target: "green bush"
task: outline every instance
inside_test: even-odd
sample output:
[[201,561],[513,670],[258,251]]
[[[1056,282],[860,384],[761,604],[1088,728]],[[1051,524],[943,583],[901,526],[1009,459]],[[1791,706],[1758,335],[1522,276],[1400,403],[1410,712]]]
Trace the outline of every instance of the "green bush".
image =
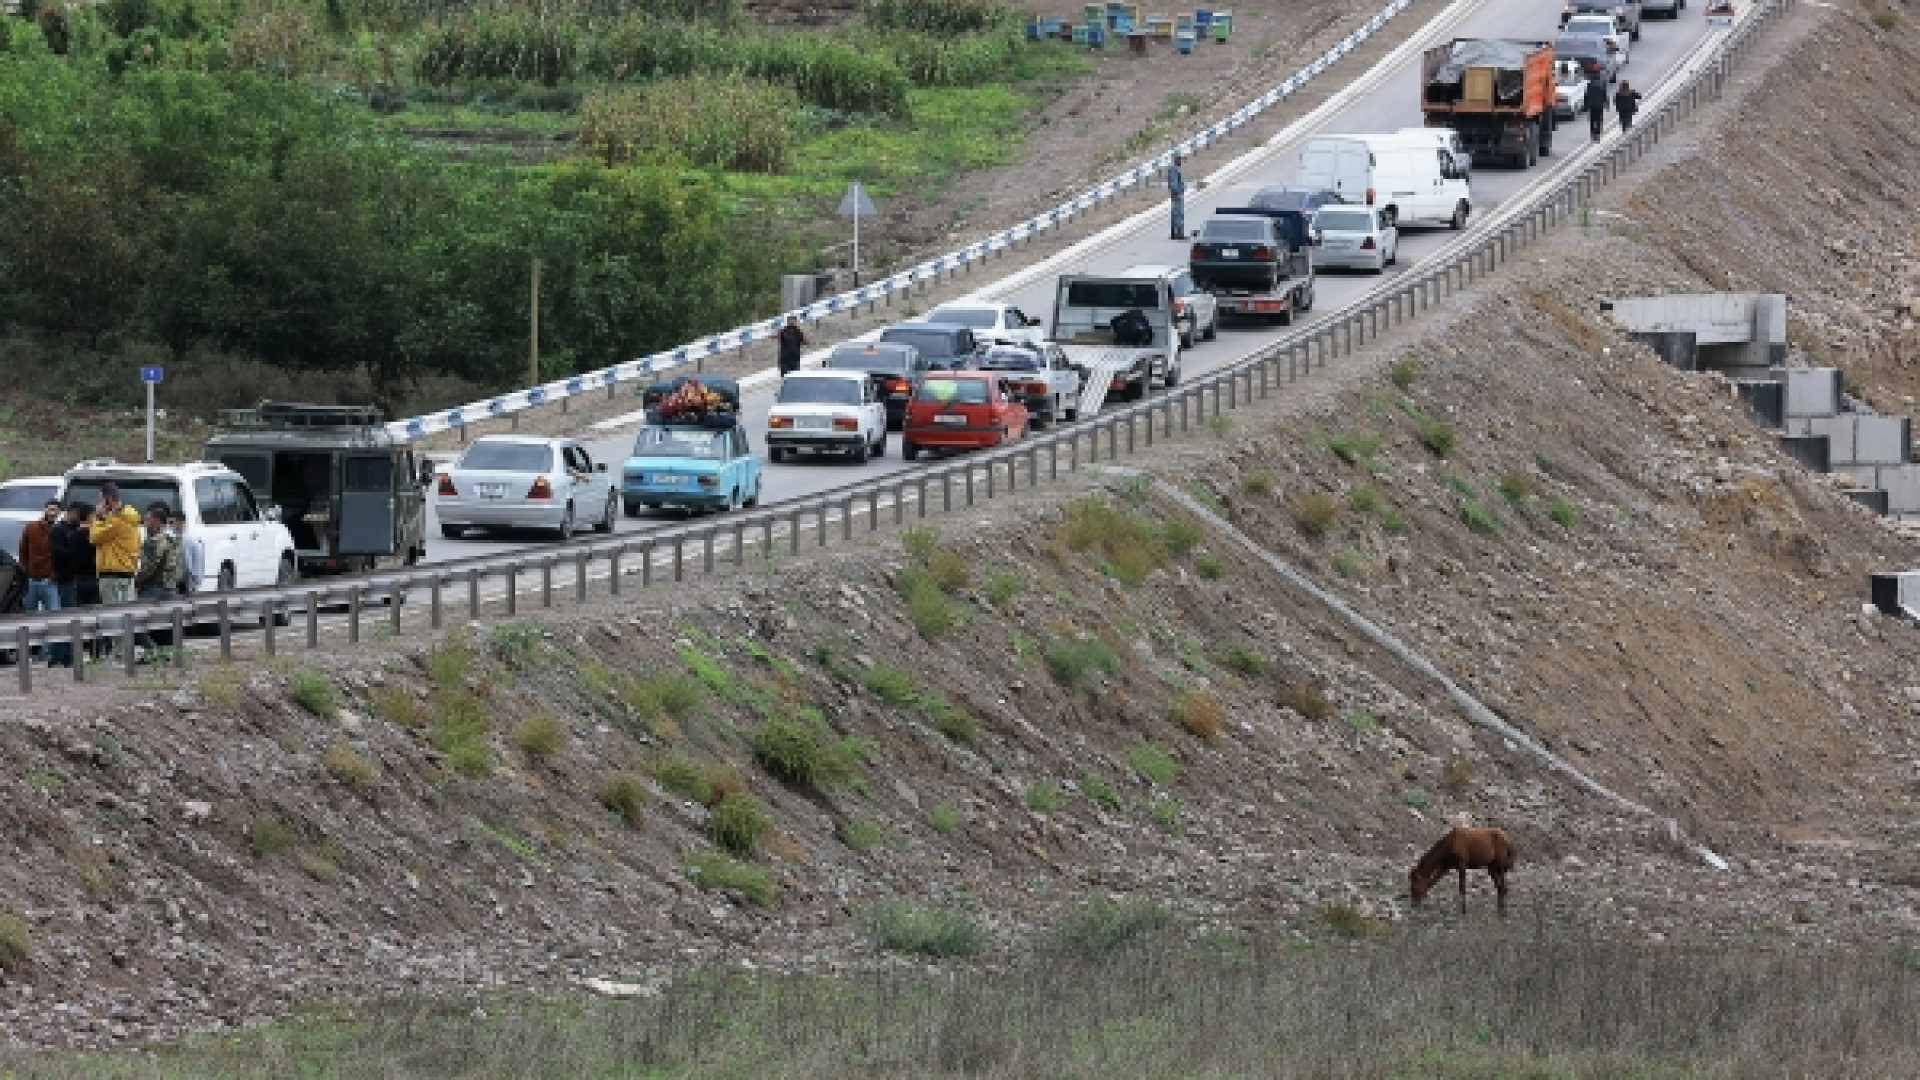
[[1057,683],[1069,691],[1076,691],[1087,685],[1096,674],[1116,675],[1121,671],[1119,659],[1103,640],[1095,638],[1055,639],[1045,647],[1045,660],[1049,671]]
[[1160,532],[1160,536],[1168,551],[1175,557],[1186,557],[1198,543],[1200,536],[1199,528],[1192,521],[1176,518],[1165,523]]
[[1399,536],[1408,532],[1410,528],[1410,521],[1397,510],[1387,509],[1380,517],[1382,530],[1389,535]]
[[1239,674],[1250,678],[1264,675],[1268,666],[1266,660],[1257,654],[1239,645],[1231,645],[1225,650],[1223,662],[1225,666]]
[[666,753],[655,757],[647,765],[648,771],[664,788],[693,802],[706,805],[711,801],[711,790],[706,769],[697,763],[677,753]]
[[878,846],[883,841],[883,830],[881,825],[871,818],[862,817],[843,821],[838,828],[838,835],[848,848],[859,853],[865,853]]
[[1204,580],[1217,580],[1223,577],[1225,573],[1225,566],[1221,559],[1210,553],[1203,553],[1195,558],[1194,565],[1196,574]]
[[514,742],[527,757],[536,762],[545,762],[558,753],[565,744],[566,726],[550,712],[539,712],[523,721],[514,731]]
[[935,806],[929,812],[927,818],[928,825],[941,835],[950,834],[964,824],[964,820],[959,810],[950,804],[943,803]]
[[1364,431],[1343,432],[1328,439],[1328,447],[1344,462],[1351,465],[1360,465],[1370,469],[1378,467],[1376,459],[1382,444],[1380,437],[1375,433]]
[[581,28],[572,19],[510,10],[499,14],[475,15],[441,23],[429,30],[415,63],[418,76],[431,85],[446,85],[458,81],[491,81],[536,82],[549,87],[577,76],[581,47]]
[[1069,550],[1094,554],[1105,570],[1125,584],[1138,585],[1154,570],[1168,565],[1170,553],[1162,531],[1139,512],[1119,509],[1102,498],[1085,498],[1067,505],[1062,538]]
[[1062,804],[1062,795],[1058,785],[1050,781],[1035,781],[1027,787],[1023,796],[1023,802],[1028,809],[1040,813],[1052,813],[1058,811]]
[[978,720],[969,712],[953,704],[942,696],[923,697],[921,705],[938,731],[951,740],[962,745],[971,746],[977,742],[979,734]]
[[1329,718],[1333,712],[1332,705],[1320,688],[1312,683],[1302,682],[1285,682],[1276,689],[1276,703],[1297,713],[1307,720],[1320,721]]
[[344,743],[335,743],[323,757],[323,765],[330,776],[342,785],[361,792],[369,790],[374,786],[377,776],[375,764]]
[[705,683],[683,672],[673,672],[650,677],[620,679],[616,685],[616,693],[620,700],[651,725],[665,718],[686,719],[694,715],[706,697]]
[[1441,458],[1448,458],[1455,448],[1456,434],[1453,427],[1443,422],[1427,418],[1418,418],[1417,423],[1417,437],[1421,444],[1435,456]]
[[1006,571],[1000,571],[993,574],[988,580],[986,587],[986,595],[989,603],[998,608],[1003,608],[1026,589],[1026,583],[1019,575]]
[[448,768],[462,776],[480,778],[490,775],[493,768],[492,752],[490,744],[490,720],[486,704],[476,695],[464,689],[449,691],[435,691],[430,695],[429,712],[434,718],[429,734],[430,743],[443,754]]
[[1217,696],[1211,692],[1192,691],[1182,694],[1175,701],[1171,711],[1172,719],[1190,733],[1204,740],[1211,741],[1217,738],[1225,723],[1225,708]]
[[916,562],[924,566],[929,561],[940,551],[939,532],[929,528],[911,528],[902,535],[902,545],[907,554]]
[[632,19],[622,20],[598,34],[584,64],[593,74],[615,81],[731,73],[788,87],[808,104],[837,110],[905,117],[909,111],[910,79],[884,45],[827,32],[768,31],[756,33],[728,33],[711,28]]
[[918,699],[914,677],[904,669],[880,662],[861,674],[861,684],[888,704],[897,708],[912,704]]
[[1517,506],[1523,503],[1532,493],[1532,485],[1526,474],[1516,471],[1510,471],[1502,476],[1497,485],[1498,491],[1509,503]]
[[830,742],[803,720],[778,718],[763,723],[753,737],[752,749],[756,761],[771,775],[785,783],[820,790],[845,781],[852,775],[856,764],[848,745]]
[[710,829],[713,840],[722,849],[743,858],[751,857],[756,851],[770,825],[766,811],[760,802],[748,794],[737,792],[728,795],[712,807],[710,814]]
[[1243,480],[1243,486],[1249,494],[1263,498],[1270,497],[1274,489],[1274,479],[1270,473],[1263,471],[1257,471],[1246,474]]
[[1145,807],[1149,820],[1164,833],[1171,836],[1179,836],[1183,831],[1179,818],[1179,803],[1171,797],[1157,796],[1148,800]]
[[1340,515],[1340,503],[1327,494],[1316,491],[1306,491],[1294,497],[1291,508],[1296,526],[1307,536],[1316,538],[1324,536],[1330,531]]
[[309,713],[322,718],[331,719],[337,714],[337,699],[333,686],[323,675],[310,670],[302,669],[289,676],[288,689],[290,698]]
[[983,945],[984,935],[975,921],[966,913],[948,908],[930,907],[902,901],[891,901],[866,906],[856,913],[859,924],[877,946],[890,951],[937,957],[962,957],[976,955]]
[[532,667],[538,656],[538,650],[544,633],[540,625],[529,623],[503,623],[494,627],[487,638],[490,652],[511,671],[522,671]]
[[866,24],[880,29],[917,31],[929,35],[955,35],[985,31],[1008,25],[1014,19],[1012,8],[995,0],[867,0],[860,11]]
[[267,858],[282,852],[293,842],[293,831],[273,815],[263,813],[255,816],[249,824],[248,833],[249,847],[256,858]]
[[1082,774],[1078,782],[1079,790],[1088,800],[1109,811],[1117,811],[1122,808],[1122,801],[1115,786],[1104,778],[1094,774]]
[[646,799],[645,784],[637,777],[627,772],[617,772],[605,776],[596,791],[596,798],[603,807],[620,817],[629,828],[637,828],[643,823]]
[[1564,528],[1571,530],[1578,527],[1580,517],[1577,507],[1563,496],[1556,496],[1548,503],[1546,513],[1550,519]]
[[16,971],[24,965],[33,953],[33,941],[31,931],[22,918],[12,912],[0,913],[0,969],[9,972]]
[[1491,535],[1501,532],[1501,524],[1491,513],[1474,501],[1464,499],[1460,505],[1460,516],[1472,532]]
[[896,578],[896,588],[906,601],[909,620],[921,636],[929,640],[935,640],[952,632],[958,626],[958,620],[946,595],[927,571],[916,567],[902,571]]
[[1128,765],[1144,778],[1156,785],[1163,786],[1170,784],[1176,779],[1179,769],[1178,763],[1164,748],[1150,742],[1142,742],[1129,750],[1127,756]]
[[763,868],[740,862],[719,851],[708,851],[688,856],[686,874],[699,888],[709,891],[734,891],[758,906],[771,906],[774,902],[776,894],[771,875]]
[[1342,578],[1353,578],[1360,573],[1364,565],[1364,560],[1359,553],[1351,549],[1342,549],[1333,553],[1329,560],[1334,571]]
[[1393,363],[1389,369],[1389,379],[1393,386],[1403,391],[1411,387],[1417,377],[1417,367],[1411,359],[1403,359]]
[[1370,485],[1361,484],[1354,487],[1350,492],[1348,498],[1348,506],[1357,513],[1370,514],[1378,510],[1381,504],[1381,500],[1378,490]]
[[1097,957],[1111,954],[1150,937],[1172,924],[1174,917],[1170,910],[1154,903],[1141,901],[1118,901],[1099,895],[1063,916],[1054,928],[1052,935],[1056,948],[1084,957]]

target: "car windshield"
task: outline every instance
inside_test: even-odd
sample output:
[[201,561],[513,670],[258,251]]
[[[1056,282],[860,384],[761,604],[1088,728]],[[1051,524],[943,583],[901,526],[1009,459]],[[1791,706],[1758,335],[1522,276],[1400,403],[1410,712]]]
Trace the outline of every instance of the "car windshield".
[[954,379],[932,378],[924,382],[920,396],[940,403],[985,403],[987,399],[987,383],[981,379]]
[[883,340],[915,346],[923,356],[931,358],[942,358],[954,355],[953,335],[940,331],[924,331],[895,327],[883,331]]
[[639,432],[631,456],[638,458],[686,458],[721,459],[726,458],[727,433],[696,428],[645,427]]
[[1564,37],[1557,40],[1555,46],[1555,54],[1575,57],[1598,55],[1605,51],[1604,41],[1598,37],[1584,35],[1576,37]]
[[826,366],[833,369],[856,370],[874,372],[897,372],[906,370],[906,359],[900,354],[890,350],[876,350],[854,349],[845,351],[837,351],[831,355]]
[[861,391],[859,382],[849,378],[787,378],[781,385],[776,401],[781,404],[861,404]]
[[940,306],[934,309],[926,316],[926,321],[955,324],[977,329],[997,327],[999,320],[999,313],[993,308]]
[[1367,212],[1322,210],[1317,217],[1317,225],[1324,231],[1347,232],[1371,232],[1373,227],[1371,215]]
[[981,368],[991,370],[1016,370],[1027,371],[1042,370],[1044,366],[1038,354],[1031,350],[1018,348],[996,347],[987,352],[979,362]]
[[506,442],[477,442],[466,451],[455,466],[460,469],[534,473],[550,471],[552,464],[552,450],[545,444]]
[[0,510],[41,510],[48,501],[58,497],[59,491],[57,485],[19,484],[0,488]]
[[1570,35],[1583,36],[1608,36],[1614,32],[1613,24],[1607,19],[1581,17],[1570,20],[1563,29]]
[[[117,478],[114,482],[118,485],[121,502],[142,512],[154,501],[163,502],[173,509],[178,509],[180,505],[178,481],[168,478]],[[101,485],[106,482],[105,478],[75,478],[69,480],[66,497],[69,505],[76,501],[97,507],[100,502]]]
[[1266,222],[1258,220],[1211,219],[1204,224],[1201,239],[1211,241],[1265,242],[1268,238]]

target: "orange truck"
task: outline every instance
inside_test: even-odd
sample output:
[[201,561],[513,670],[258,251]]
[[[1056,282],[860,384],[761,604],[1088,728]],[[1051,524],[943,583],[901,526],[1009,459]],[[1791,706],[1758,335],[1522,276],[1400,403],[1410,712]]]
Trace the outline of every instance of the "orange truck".
[[1456,39],[1450,43],[1427,50],[1423,61],[1422,110],[1426,126],[1455,130],[1477,164],[1498,157],[1524,169],[1551,152],[1555,115],[1554,49],[1551,42],[1498,39]]

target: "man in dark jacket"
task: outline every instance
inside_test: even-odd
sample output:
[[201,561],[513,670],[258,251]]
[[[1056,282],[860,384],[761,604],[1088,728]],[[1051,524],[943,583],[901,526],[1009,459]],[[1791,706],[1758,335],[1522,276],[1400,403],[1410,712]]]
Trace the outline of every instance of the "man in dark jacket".
[[785,324],[778,334],[778,367],[782,377],[799,369],[804,347],[809,343],[809,339],[796,316],[789,315]]
[[1641,100],[1641,93],[1632,89],[1630,83],[1623,80],[1613,98],[1615,110],[1619,117],[1622,132],[1630,131]]
[[[58,500],[51,500],[44,506],[42,519],[27,524],[22,531],[19,542],[19,562],[27,580],[27,587],[23,600],[22,612],[57,611],[60,607],[55,581],[51,528],[58,519],[60,508]],[[54,654],[48,649],[47,655],[51,666]]]
[[1583,106],[1589,117],[1592,141],[1597,142],[1601,139],[1602,130],[1608,105],[1607,84],[1603,73],[1597,72],[1590,79],[1584,91]]
[[[79,528],[80,504],[76,503],[67,508],[50,529],[54,580],[60,608],[69,609],[79,606],[77,580],[80,561],[83,551],[87,564],[91,568],[92,550],[84,529]],[[72,667],[72,644],[62,641],[52,645],[49,664],[54,667]]]

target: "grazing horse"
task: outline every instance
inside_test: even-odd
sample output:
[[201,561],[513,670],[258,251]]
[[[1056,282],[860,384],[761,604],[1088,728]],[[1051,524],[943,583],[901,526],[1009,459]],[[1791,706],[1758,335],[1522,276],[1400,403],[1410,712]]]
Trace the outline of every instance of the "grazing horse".
[[1461,912],[1466,910],[1467,874],[1469,870],[1485,868],[1496,887],[1498,908],[1504,916],[1508,889],[1505,876],[1513,866],[1515,855],[1514,845],[1502,830],[1495,828],[1466,828],[1456,827],[1429,849],[1412,870],[1410,876],[1412,903],[1419,905],[1437,880],[1450,870],[1458,872]]

